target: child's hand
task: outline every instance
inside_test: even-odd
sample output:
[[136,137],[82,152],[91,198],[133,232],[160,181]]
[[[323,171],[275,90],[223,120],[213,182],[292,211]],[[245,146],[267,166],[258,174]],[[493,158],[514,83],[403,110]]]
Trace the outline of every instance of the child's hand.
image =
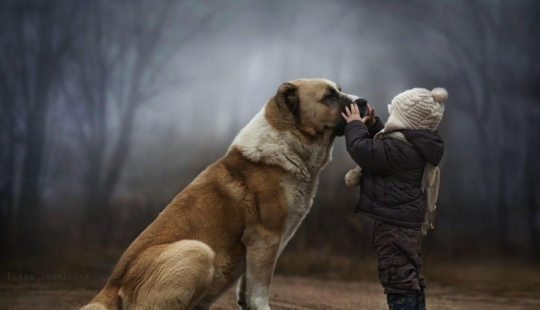
[[[346,113],[342,112],[342,116],[346,121],[348,123],[354,120],[358,120],[363,122],[364,123],[368,122],[369,121],[371,117],[367,115],[363,118],[361,118],[359,110],[357,104],[353,103],[350,110],[349,107],[345,107]],[[370,108],[370,115],[373,113],[374,116],[374,110]]]

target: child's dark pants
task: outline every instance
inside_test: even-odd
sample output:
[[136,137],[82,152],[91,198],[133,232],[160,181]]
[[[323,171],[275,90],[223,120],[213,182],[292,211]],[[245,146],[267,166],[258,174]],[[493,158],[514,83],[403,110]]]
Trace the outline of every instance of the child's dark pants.
[[425,287],[424,277],[420,275],[422,265],[421,254],[421,233],[420,229],[404,228],[376,221],[374,226],[373,235],[373,246],[378,258],[378,273],[380,281],[384,289],[384,294],[401,294],[406,295],[419,292],[421,288]]

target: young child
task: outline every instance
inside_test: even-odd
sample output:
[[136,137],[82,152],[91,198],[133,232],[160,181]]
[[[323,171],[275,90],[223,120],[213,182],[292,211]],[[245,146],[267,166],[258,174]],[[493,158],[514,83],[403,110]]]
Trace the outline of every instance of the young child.
[[346,146],[351,157],[361,168],[361,180],[359,174],[360,169],[355,169],[346,176],[348,185],[355,176],[360,184],[360,199],[354,210],[376,220],[373,230],[373,246],[378,259],[378,275],[387,297],[389,309],[425,309],[424,279],[420,274],[422,265],[421,254],[421,233],[432,227],[439,180],[439,166],[444,150],[444,142],[436,130],[444,111],[444,102],[448,96],[446,89],[438,88],[431,90],[415,88],[397,95],[388,107],[390,115],[385,125],[375,115],[375,110],[369,107],[369,115],[362,118],[355,103],[342,114],[347,123],[345,130]]

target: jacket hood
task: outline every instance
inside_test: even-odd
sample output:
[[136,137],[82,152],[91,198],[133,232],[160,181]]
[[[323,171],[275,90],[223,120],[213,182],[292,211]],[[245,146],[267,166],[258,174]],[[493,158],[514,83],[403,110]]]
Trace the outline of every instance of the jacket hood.
[[406,137],[408,141],[416,147],[425,159],[433,164],[433,165],[438,166],[442,158],[444,151],[444,142],[441,136],[437,132],[433,132],[425,130],[401,130],[402,134]]

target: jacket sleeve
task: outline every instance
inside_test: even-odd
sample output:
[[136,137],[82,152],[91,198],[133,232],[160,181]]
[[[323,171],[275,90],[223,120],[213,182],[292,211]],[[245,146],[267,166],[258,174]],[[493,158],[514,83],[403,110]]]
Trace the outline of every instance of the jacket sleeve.
[[379,132],[384,128],[384,124],[382,122],[379,117],[376,116],[376,120],[374,125],[370,127],[368,127],[368,130],[371,137],[372,138]]
[[374,141],[371,137],[367,127],[363,122],[355,120],[346,125],[345,130],[346,147],[348,152],[351,157],[364,171],[368,171],[374,173],[388,173],[393,172],[389,162],[386,149],[386,140],[378,140]]

